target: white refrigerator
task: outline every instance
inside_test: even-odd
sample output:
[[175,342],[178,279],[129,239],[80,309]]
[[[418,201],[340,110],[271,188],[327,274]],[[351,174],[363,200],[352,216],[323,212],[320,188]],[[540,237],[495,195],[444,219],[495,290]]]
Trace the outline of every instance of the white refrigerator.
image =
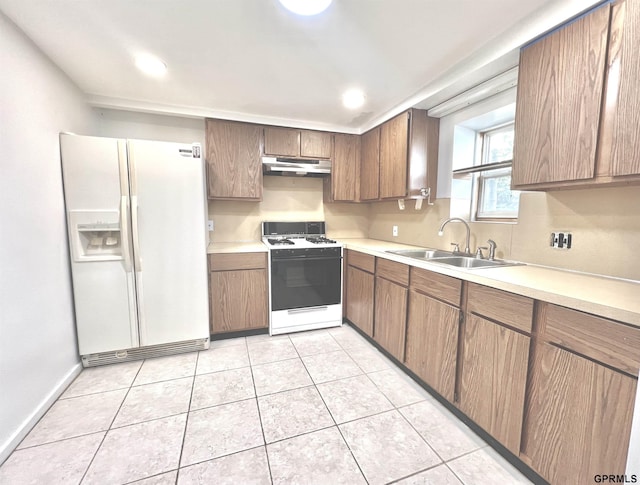
[[89,366],[209,348],[208,298],[204,169],[200,145],[137,140],[128,140],[60,134],[60,144],[79,352],[85,367]]

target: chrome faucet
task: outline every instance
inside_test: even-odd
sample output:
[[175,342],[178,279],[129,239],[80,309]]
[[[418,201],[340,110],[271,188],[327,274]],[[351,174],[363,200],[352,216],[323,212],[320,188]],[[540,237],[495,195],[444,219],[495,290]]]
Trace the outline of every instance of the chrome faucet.
[[495,258],[495,253],[497,245],[496,244],[492,239],[490,239],[486,242],[489,244],[489,254],[488,259],[490,260],[494,260]]
[[470,228],[466,221],[462,219],[457,217],[453,217],[445,220],[441,225],[438,232],[438,236],[442,236],[444,228],[449,222],[456,221],[460,222],[464,224],[466,228],[466,240],[464,253],[470,256]]

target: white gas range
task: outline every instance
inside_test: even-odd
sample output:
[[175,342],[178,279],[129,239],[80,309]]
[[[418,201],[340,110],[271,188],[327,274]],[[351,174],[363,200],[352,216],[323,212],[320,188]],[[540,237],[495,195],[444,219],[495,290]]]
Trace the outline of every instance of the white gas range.
[[342,325],[342,245],[336,241],[326,238],[324,222],[263,222],[262,227],[263,241],[269,249],[269,286],[270,334],[273,335]]

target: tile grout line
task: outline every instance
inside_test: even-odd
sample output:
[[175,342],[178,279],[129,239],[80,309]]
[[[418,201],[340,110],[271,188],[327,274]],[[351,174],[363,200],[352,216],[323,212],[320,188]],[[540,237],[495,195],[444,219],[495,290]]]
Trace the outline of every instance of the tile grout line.
[[92,457],[82,476],[78,483],[81,484],[85,479],[89,470],[94,462],[106,439],[123,405],[126,400],[129,393],[134,382],[141,370],[144,363],[147,359],[143,359],[135,375],[132,380],[118,409],[114,415],[109,426],[106,431],[100,443]]
[[186,415],[185,422],[178,460],[178,469],[176,475],[175,481],[175,485],[177,485],[180,474],[180,470],[182,457],[184,449],[184,445],[186,440],[186,434],[189,420],[191,412],[191,404],[193,399],[193,395],[195,387],[195,380],[198,374],[196,374],[201,351],[198,351],[195,364],[194,370],[194,374],[192,377],[192,383],[188,406]]
[[[321,399],[331,418],[334,422],[336,428],[343,442],[347,447],[362,477],[367,484],[369,483],[362,469],[351,448],[345,438],[331,411],[327,405],[325,400],[318,388],[316,383],[309,372],[304,362],[300,356],[300,359],[306,371],[309,375],[317,392]],[[300,354],[296,347],[296,353]]]
[[267,446],[266,438],[263,425],[261,412],[257,393],[257,389],[255,384],[255,380],[253,372],[253,366],[250,366],[250,370],[254,392],[254,397],[258,414],[259,421],[263,439],[265,456],[266,456],[267,463],[269,474],[271,484],[273,484],[273,478]]

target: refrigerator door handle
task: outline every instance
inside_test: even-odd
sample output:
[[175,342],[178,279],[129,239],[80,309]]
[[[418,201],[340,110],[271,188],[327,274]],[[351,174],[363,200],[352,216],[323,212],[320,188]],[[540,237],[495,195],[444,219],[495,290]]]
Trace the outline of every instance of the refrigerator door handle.
[[139,238],[138,229],[138,199],[134,194],[131,198],[132,229],[133,242],[134,262],[135,272],[142,272],[140,250]]
[[129,241],[128,208],[128,196],[121,196],[121,205],[120,209],[121,215],[121,241],[124,265],[125,271],[130,274],[132,270],[131,251]]

